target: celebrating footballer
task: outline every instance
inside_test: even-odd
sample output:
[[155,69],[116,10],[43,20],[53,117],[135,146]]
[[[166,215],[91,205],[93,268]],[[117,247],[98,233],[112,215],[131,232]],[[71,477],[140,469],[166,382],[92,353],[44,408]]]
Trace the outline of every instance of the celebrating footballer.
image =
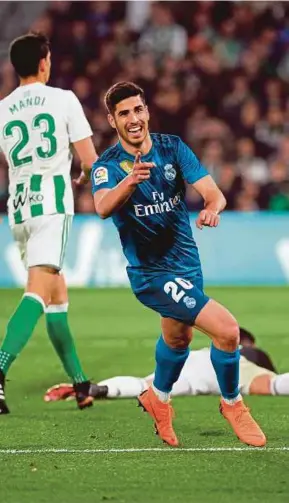
[[92,188],[96,212],[102,218],[112,217],[119,233],[124,253],[128,262],[127,272],[133,292],[140,302],[161,315],[161,334],[157,341],[155,354],[156,366],[152,385],[138,397],[139,403],[152,418],[158,434],[163,441],[172,446],[179,446],[179,441],[173,427],[174,412],[171,404],[170,393],[178,379],[189,355],[189,345],[192,339],[194,327],[208,335],[212,341],[210,356],[221,393],[220,410],[242,443],[258,447],[266,445],[266,438],[244,403],[239,391],[239,326],[233,315],[223,306],[204,293],[202,270],[197,247],[192,232],[184,197],[186,184],[190,185],[203,197],[204,207],[197,218],[196,225],[200,230],[204,227],[217,227],[220,222],[220,215],[226,204],[225,198],[211,177],[188,146],[177,136],[149,133],[149,113],[142,88],[130,82],[118,82],[107,91],[105,101],[110,125],[118,133],[119,143],[105,151],[94,165],[92,172]]

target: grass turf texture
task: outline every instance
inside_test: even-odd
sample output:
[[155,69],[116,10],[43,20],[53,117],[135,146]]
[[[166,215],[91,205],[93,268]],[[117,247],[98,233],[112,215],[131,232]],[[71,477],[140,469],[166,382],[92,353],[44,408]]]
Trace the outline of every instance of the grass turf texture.
[[[175,450],[171,452],[68,453],[1,454],[0,503],[63,503],[115,501],[120,503],[177,502],[211,503],[219,500],[223,503],[257,501],[269,503],[287,502],[289,490],[288,471],[289,451],[189,452]],[[44,320],[40,321],[27,347],[11,369],[7,386],[7,396],[12,415],[0,417],[1,431],[0,449],[103,449],[156,448],[167,449],[154,434],[150,419],[137,408],[135,399],[97,402],[91,410],[76,411],[74,402],[44,404],[42,398],[44,391],[52,384],[67,380],[46,336]],[[137,302],[129,290],[110,290],[72,290],[70,297],[70,320],[82,360],[89,376],[96,380],[118,374],[144,375],[151,372],[154,366],[154,345],[159,333],[158,317]],[[213,288],[208,293],[231,309],[242,325],[252,330],[257,336],[259,345],[269,351],[280,372],[289,371],[288,336],[288,288]],[[218,412],[218,397],[187,397],[174,400],[176,412],[175,428],[184,447],[242,447]],[[288,446],[288,397],[249,397],[247,401],[268,436],[268,448]],[[0,328],[3,335],[7,321],[22,293],[17,290],[0,290]],[[199,348],[208,343],[206,336],[197,333],[192,347]]]

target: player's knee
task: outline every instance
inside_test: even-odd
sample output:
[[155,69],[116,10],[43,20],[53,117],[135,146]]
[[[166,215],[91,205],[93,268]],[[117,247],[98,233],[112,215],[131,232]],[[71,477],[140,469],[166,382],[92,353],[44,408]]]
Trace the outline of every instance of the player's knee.
[[183,338],[181,339],[176,339],[171,346],[172,348],[182,350],[187,349],[190,344],[191,340],[190,338]]
[[53,300],[55,304],[55,299],[52,299],[53,293],[55,290],[55,285],[58,279],[59,275],[59,271],[54,268],[47,266],[38,266],[29,268],[28,276],[28,280],[26,288],[27,292],[33,293],[41,297],[46,306]]
[[63,292],[62,291],[58,292],[53,292],[53,293],[50,298],[49,304],[52,305],[61,305],[66,304],[68,303],[68,299],[67,292]]
[[164,339],[168,346],[175,349],[186,349],[189,345],[192,339],[192,327],[187,325],[182,322],[172,319],[168,318],[162,318],[162,331]]
[[225,325],[222,331],[222,335],[219,342],[221,343],[225,346],[231,350],[235,350],[238,346],[240,341],[240,333],[239,326],[236,320],[232,319],[230,322]]
[[166,343],[172,348],[177,349],[181,349],[179,350],[185,349],[189,346],[192,340],[192,332],[188,330],[188,331],[180,333],[170,334],[170,336],[166,336],[165,339]]

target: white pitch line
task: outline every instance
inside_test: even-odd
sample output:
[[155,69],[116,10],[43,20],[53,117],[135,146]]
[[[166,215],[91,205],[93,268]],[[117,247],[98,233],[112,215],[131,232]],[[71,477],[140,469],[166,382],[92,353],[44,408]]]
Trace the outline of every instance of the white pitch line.
[[162,452],[160,453],[172,452],[176,453],[183,452],[271,452],[284,451],[289,452],[289,447],[269,447],[265,448],[243,447],[193,447],[191,448],[131,448],[123,449],[119,448],[103,449],[60,449],[56,448],[38,449],[0,449],[0,454],[10,454],[14,455],[23,454],[90,454],[123,453]]

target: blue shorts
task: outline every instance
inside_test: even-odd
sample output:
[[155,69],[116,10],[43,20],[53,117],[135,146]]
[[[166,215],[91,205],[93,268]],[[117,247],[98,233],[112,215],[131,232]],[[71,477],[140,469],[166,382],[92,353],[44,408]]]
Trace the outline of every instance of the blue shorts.
[[141,303],[157,312],[164,318],[171,318],[182,322],[188,325],[194,325],[197,316],[210,298],[203,293],[203,279],[201,270],[193,275],[184,275],[180,277],[175,274],[166,272],[161,272],[157,274],[146,275],[137,274],[131,270],[127,270],[133,291],[137,298]]

